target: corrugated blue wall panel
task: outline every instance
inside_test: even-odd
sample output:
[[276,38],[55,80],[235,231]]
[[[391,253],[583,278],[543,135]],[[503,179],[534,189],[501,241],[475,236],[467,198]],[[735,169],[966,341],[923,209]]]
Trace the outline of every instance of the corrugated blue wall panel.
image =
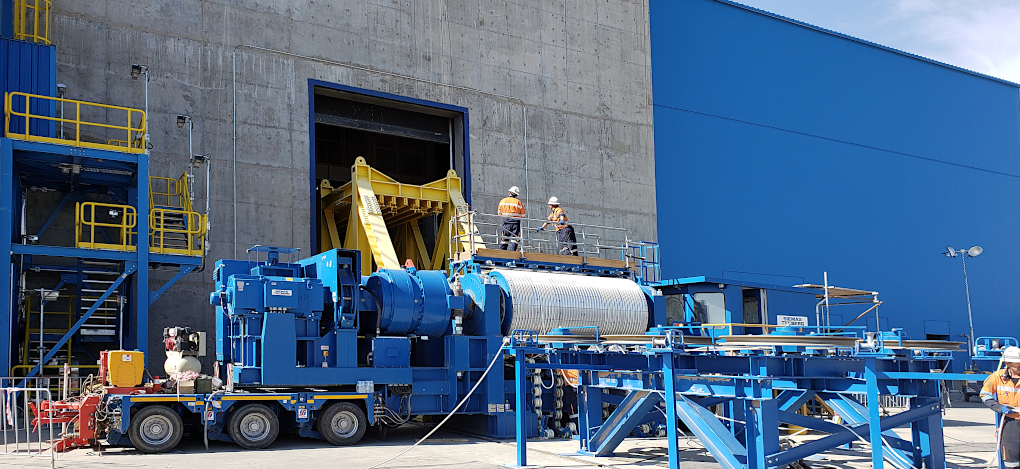
[[[952,338],[961,341],[968,328],[961,261],[938,255],[951,243],[958,249],[980,244],[986,253],[967,262],[977,335],[1020,335],[1020,304],[1014,292],[1020,280],[1020,97],[1017,86],[923,60],[715,0],[652,0],[650,7],[659,239],[666,277],[727,274],[721,271],[771,273],[820,283],[826,270],[831,284],[880,291],[882,326],[905,327],[910,336],[924,338],[924,319],[948,320]],[[834,313],[847,320],[862,312],[845,306]],[[776,277],[774,283],[791,283],[790,277]]]
[[[0,38],[0,63],[3,67],[0,77],[0,89],[3,93],[14,92],[22,92],[46,96],[54,96],[56,84],[56,61],[55,47],[31,43],[12,39]],[[54,122],[33,120],[30,124],[33,135],[46,136],[54,136]],[[54,116],[55,105],[52,101],[33,100],[29,104],[33,113]],[[12,120],[11,130],[21,132],[24,127],[23,122]],[[15,110],[21,111],[25,108],[22,102],[19,107],[16,102]]]

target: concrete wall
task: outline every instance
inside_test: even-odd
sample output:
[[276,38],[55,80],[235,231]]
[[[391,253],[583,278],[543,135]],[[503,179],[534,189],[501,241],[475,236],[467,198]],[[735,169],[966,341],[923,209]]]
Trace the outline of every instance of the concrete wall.
[[[718,275],[785,284],[822,282],[825,270],[832,285],[879,291],[885,327],[904,327],[914,339],[948,325],[953,340],[964,340],[969,328],[961,261],[940,256],[948,243],[961,250],[980,244],[986,253],[967,261],[976,336],[1016,335],[1018,301],[1014,291],[1020,254],[1016,239],[1020,224],[1015,208],[1020,202],[1020,96],[1018,86],[715,0],[651,1],[658,186],[658,200],[689,203],[660,205],[658,219],[667,276]],[[848,322],[865,308],[840,307],[830,313]],[[873,327],[874,319],[854,324]]]
[[[142,107],[143,83],[129,79],[131,63],[149,64],[152,74],[149,90],[153,175],[179,175],[187,165],[187,131],[175,127],[178,113],[195,117],[195,153],[212,155],[212,260],[244,256],[244,249],[256,243],[298,247],[309,253],[309,149],[308,78],[469,108],[472,194],[475,208],[491,212],[509,185],[527,187],[530,213],[545,216],[544,199],[556,194],[574,221],[628,227],[632,239],[656,239],[650,55],[647,1],[616,0],[430,0],[290,1],[286,2],[166,0],[55,0],[51,30],[57,49],[58,81],[68,84],[67,97]],[[213,310],[207,302],[212,270],[189,276],[154,305],[149,350],[158,350],[158,331],[167,324],[190,325],[212,332]],[[244,44],[324,59],[330,63],[237,46]],[[236,65],[236,120],[232,110],[232,69]],[[236,175],[232,170],[232,126],[236,123]],[[234,226],[233,177],[237,179],[237,233]],[[527,125],[528,162],[524,156],[523,125]]]

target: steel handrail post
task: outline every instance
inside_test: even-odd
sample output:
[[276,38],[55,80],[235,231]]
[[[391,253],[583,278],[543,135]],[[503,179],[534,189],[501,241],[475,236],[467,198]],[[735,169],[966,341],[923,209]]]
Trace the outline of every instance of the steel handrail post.
[[80,114],[81,106],[81,102],[76,102],[76,122],[75,120],[76,128],[76,134],[75,141],[78,147],[80,146],[81,140],[81,135],[80,131],[81,123],[81,118]]

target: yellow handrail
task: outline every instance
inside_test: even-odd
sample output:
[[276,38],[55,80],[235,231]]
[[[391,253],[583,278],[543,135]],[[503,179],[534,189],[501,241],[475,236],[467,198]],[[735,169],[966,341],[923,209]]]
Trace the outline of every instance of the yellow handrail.
[[[131,251],[137,249],[133,238],[137,224],[137,213],[135,208],[128,205],[109,204],[94,202],[78,202],[76,206],[76,216],[75,243],[78,248],[95,249],[110,249],[124,251]],[[106,243],[96,242],[96,227],[103,228],[114,228],[119,230],[119,243]],[[119,214],[110,218],[119,218],[119,222],[101,222],[96,220],[97,207],[100,213],[115,211]],[[82,239],[87,229],[88,239]]]
[[[188,182],[188,175],[186,171],[177,179],[165,177],[154,176],[150,176],[150,183],[149,190],[151,207],[161,206],[181,209],[188,212],[192,211]],[[160,184],[154,184],[162,181],[163,190],[159,189]]]
[[[143,154],[146,150],[145,134],[147,121],[145,112],[139,109],[17,92],[5,93],[5,125],[4,132],[6,137],[30,141],[63,144],[74,144],[74,146]],[[30,124],[48,121],[71,127],[74,139],[64,139],[34,134]],[[117,141],[100,143],[82,140],[82,127],[105,132],[124,132],[127,142],[134,142],[126,147],[120,145]],[[126,125],[118,125],[82,119],[82,108],[88,110],[94,107],[103,110],[102,115],[107,116],[112,111],[121,111],[126,114]],[[73,116],[55,117],[43,114],[33,113],[30,105],[34,102],[41,108],[49,109],[57,103],[68,103],[72,105]],[[12,129],[12,124],[21,124],[24,128]],[[135,126],[136,119],[140,123]]]
[[38,43],[51,44],[49,37],[49,15],[51,7],[51,0],[16,0],[14,6],[14,35],[16,39]]
[[[168,209],[153,209],[150,213],[150,251],[162,254],[202,255],[205,232],[205,216],[198,213],[184,210]],[[168,226],[168,215],[170,222],[182,222],[184,227],[176,227]],[[176,238],[173,234],[182,235]]]

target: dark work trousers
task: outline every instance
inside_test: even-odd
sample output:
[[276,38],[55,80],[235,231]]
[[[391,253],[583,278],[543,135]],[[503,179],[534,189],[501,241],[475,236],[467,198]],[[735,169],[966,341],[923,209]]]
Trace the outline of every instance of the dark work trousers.
[[560,248],[559,253],[561,255],[567,255],[578,256],[575,232],[571,225],[566,225],[558,230],[557,231],[557,239]]
[[1005,421],[1002,425],[1000,437],[1001,451],[1002,459],[1004,467],[1009,468],[1015,468],[1020,467],[1020,419],[1015,419],[1003,416]]
[[520,219],[504,218],[501,230],[499,249],[515,251],[518,249],[518,239],[521,233],[520,226]]

